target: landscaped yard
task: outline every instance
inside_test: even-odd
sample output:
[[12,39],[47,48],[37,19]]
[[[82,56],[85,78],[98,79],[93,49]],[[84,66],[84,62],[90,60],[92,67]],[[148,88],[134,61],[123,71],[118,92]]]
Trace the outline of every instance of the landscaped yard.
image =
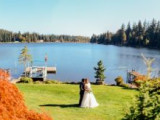
[[17,84],[17,86],[24,95],[25,101],[27,105],[30,109],[33,109],[39,111],[45,111],[56,120],[120,120],[124,115],[125,111],[127,107],[133,100],[133,96],[139,93],[135,90],[124,89],[120,87],[91,85],[95,96],[97,100],[100,105],[99,107],[93,109],[81,108],[77,107],[77,106],[79,99],[79,86],[77,85],[63,84]]

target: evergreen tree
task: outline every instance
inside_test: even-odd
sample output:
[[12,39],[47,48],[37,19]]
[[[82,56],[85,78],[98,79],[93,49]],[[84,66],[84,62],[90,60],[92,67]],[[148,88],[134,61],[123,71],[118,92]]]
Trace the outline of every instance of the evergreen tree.
[[156,38],[156,44],[157,42],[156,47],[159,48],[160,48],[160,21],[158,21],[156,29],[155,40]]
[[132,27],[129,22],[125,31],[125,26],[126,25],[122,24],[121,28],[116,31],[116,33],[112,33],[108,31],[105,33],[98,35],[93,35],[91,38],[87,37],[80,36],[60,35],[56,35],[52,34],[50,35],[46,35],[35,33],[28,33],[30,32],[24,33],[19,32],[17,33],[13,33],[13,32],[1,29],[0,30],[0,42],[17,42],[15,41],[24,42],[39,42],[39,40],[44,40],[44,42],[88,42],[101,44],[105,44],[124,45],[131,46],[148,47],[160,49],[160,22],[154,19],[150,22],[147,22],[146,19],[143,23],[143,25],[141,21],[137,22],[139,23],[134,23]]
[[93,34],[90,41],[92,43],[97,43],[97,36],[94,34]]
[[104,75],[104,71],[107,69],[105,69],[102,61],[100,60],[97,65],[98,65],[98,67],[94,67],[94,69],[96,72],[95,73],[96,75],[95,76],[97,84],[99,82],[104,82],[104,79],[107,77]]
[[131,34],[132,30],[130,25],[130,21],[127,26],[126,33],[127,43],[129,44],[131,40]]
[[0,42],[13,42],[17,41],[22,42],[38,42],[40,40],[44,40],[46,42],[53,42],[57,41],[62,42],[90,42],[90,38],[89,37],[77,36],[61,35],[53,35],[55,34],[47,35],[39,34],[35,33],[31,33],[27,32],[22,34],[21,32],[15,33],[13,33],[13,32],[1,29],[0,30]]
[[137,35],[138,41],[137,42],[138,46],[142,46],[143,42],[143,36],[144,38],[143,33],[143,27],[141,21],[138,22],[137,31]]
[[134,23],[132,27],[131,26],[129,22],[125,31],[125,26],[123,23],[120,29],[114,34],[109,32],[101,34],[97,36],[92,36],[91,41],[92,43],[94,40],[94,43],[105,44],[123,45],[133,46],[144,47],[149,47],[156,48],[160,49],[160,23],[159,21],[157,22],[154,18],[151,23],[145,21],[144,20],[143,25],[141,21],[137,22],[139,23]]
[[140,95],[136,96],[136,99],[133,105],[130,108],[128,113],[128,110],[123,120],[160,120],[160,90],[159,92],[160,88],[160,79],[155,79],[153,80],[152,80],[142,83],[140,88],[139,90],[139,94]]
[[119,37],[121,44],[121,45],[126,43],[127,37],[125,31],[125,25],[123,23],[119,32]]
[[150,43],[149,45],[152,46],[156,46],[155,34],[156,32],[156,21],[157,20],[153,19],[151,24],[148,28],[147,33],[148,37],[147,35],[148,39],[149,37]]
[[125,31],[122,31],[121,36],[121,38],[122,44],[126,44],[126,40],[127,40]]
[[111,43],[112,37],[112,33],[111,33],[108,31],[107,30],[106,37],[107,44]]

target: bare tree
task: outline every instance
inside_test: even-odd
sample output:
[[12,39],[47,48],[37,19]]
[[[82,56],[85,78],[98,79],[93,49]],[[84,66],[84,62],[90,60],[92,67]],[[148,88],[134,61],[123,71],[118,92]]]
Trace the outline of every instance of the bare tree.
[[28,53],[28,49],[26,45],[21,51],[19,58],[19,63],[23,64],[25,69],[24,73],[25,71],[25,78],[26,76],[26,71],[27,63],[31,62],[32,60],[32,56]]
[[148,80],[149,79],[150,79],[152,71],[153,71],[152,64],[155,60],[155,58],[146,58],[143,53],[141,55],[145,64],[147,68],[147,75],[146,75]]

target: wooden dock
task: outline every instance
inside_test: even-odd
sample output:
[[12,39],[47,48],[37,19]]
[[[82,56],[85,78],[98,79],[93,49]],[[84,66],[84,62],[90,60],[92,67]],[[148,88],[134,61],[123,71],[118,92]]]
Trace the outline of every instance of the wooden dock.
[[[33,66],[31,67],[27,67],[25,71],[26,73],[26,76],[32,78],[34,81],[39,80],[43,81],[46,80],[47,76],[48,73],[52,74],[56,73],[56,67],[52,67],[38,66]],[[24,72],[22,76],[24,76],[25,74]]]
[[146,76],[141,74],[140,73],[135,71],[136,70],[132,70],[132,71],[129,72],[128,70],[127,75],[127,81],[128,83],[132,83],[137,79],[141,78],[141,80],[145,80],[146,78]]
[[56,73],[56,67],[47,67],[47,73]]
[[[47,73],[56,73],[56,67],[46,67],[47,71]],[[25,71],[27,72],[25,73],[29,73],[31,71],[32,67],[27,67]],[[41,67],[37,67],[37,71],[40,71],[41,69]]]

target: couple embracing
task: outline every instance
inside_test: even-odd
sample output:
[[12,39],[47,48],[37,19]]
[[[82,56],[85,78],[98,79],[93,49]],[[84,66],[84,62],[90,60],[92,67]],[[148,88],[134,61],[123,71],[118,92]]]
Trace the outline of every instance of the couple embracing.
[[80,84],[80,96],[79,105],[80,107],[89,108],[93,108],[98,106],[99,105],[96,100],[92,92],[91,85],[88,79],[86,77],[85,79],[83,78],[81,83]]

